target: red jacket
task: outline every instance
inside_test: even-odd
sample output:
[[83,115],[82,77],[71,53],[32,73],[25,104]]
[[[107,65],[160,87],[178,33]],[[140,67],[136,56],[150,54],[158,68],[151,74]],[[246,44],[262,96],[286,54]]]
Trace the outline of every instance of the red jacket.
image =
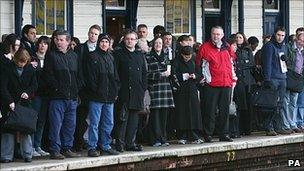
[[208,67],[211,77],[211,82],[207,82],[210,86],[215,87],[232,87],[233,80],[232,71],[232,61],[235,57],[236,55],[235,54],[227,43],[224,43],[220,50],[210,41],[209,41],[201,45],[201,46],[198,53],[196,57],[196,65],[199,66],[201,65],[203,59],[207,61],[209,64],[209,69]]

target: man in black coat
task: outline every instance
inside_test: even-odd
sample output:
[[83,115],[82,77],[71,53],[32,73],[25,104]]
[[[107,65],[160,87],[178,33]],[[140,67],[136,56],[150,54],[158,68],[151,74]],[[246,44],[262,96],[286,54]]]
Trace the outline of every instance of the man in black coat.
[[[71,151],[73,144],[74,138],[73,136],[75,131],[76,123],[76,114],[77,102],[78,90],[82,84],[82,77],[79,72],[80,64],[79,66],[77,54],[73,50],[69,48],[69,45],[71,38],[70,34],[66,31],[58,31],[57,36],[57,49],[50,52],[46,58],[45,65],[45,78],[49,88],[50,93],[49,120],[50,125],[49,132],[51,159],[63,159],[66,157],[78,157],[79,155]],[[62,151],[64,155],[60,153]]]
[[144,93],[147,88],[146,67],[144,56],[140,51],[135,50],[135,46],[137,42],[137,35],[135,31],[131,30],[127,30],[124,36],[124,46],[114,51],[114,58],[121,83],[121,87],[118,96],[118,101],[117,105],[118,111],[116,114],[115,123],[116,121],[116,149],[122,153],[124,146],[126,151],[142,151],[142,147],[140,145],[136,145],[135,141],[138,124],[138,118],[139,120],[138,112],[144,108]]

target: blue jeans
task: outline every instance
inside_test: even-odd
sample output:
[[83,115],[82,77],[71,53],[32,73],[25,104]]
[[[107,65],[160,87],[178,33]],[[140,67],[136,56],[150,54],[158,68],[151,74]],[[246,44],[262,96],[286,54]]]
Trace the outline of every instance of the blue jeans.
[[302,93],[299,93],[297,103],[297,125],[299,128],[303,127],[304,129],[304,92],[300,92]]
[[49,124],[50,122],[49,129],[50,151],[53,152],[60,152],[61,149],[66,150],[68,150],[72,148],[74,139],[74,135],[76,124],[76,116],[77,100],[52,100],[50,101],[49,110]]
[[32,103],[32,107],[38,112],[38,118],[37,122],[36,131],[32,136],[32,141],[34,149],[35,148],[41,147],[41,141],[44,130],[45,125],[47,117],[49,101],[48,99],[43,97],[37,96],[33,99]]
[[[15,135],[10,133],[3,133],[1,136],[1,160],[13,160],[15,143]],[[21,135],[20,144],[20,148],[23,158],[32,158],[32,143],[31,138],[29,134],[19,134]]]
[[288,127],[284,127],[284,123],[289,121],[286,120],[286,119],[283,108],[283,100],[285,96],[286,90],[286,80],[274,79],[270,81],[273,85],[276,91],[278,91],[279,94],[279,98],[277,110],[275,111],[267,117],[265,122],[267,131],[274,130],[275,127],[278,130],[284,129],[288,129]]
[[297,105],[298,93],[294,92],[289,92],[291,91],[287,90],[284,99],[283,107],[284,111],[284,118],[283,120],[284,128],[293,129],[297,128],[296,122],[297,120]]
[[111,144],[112,141],[111,134],[114,124],[114,120],[113,113],[114,104],[112,103],[101,103],[93,101],[90,101],[89,106],[89,120],[90,120],[88,136],[88,148],[89,150],[94,149],[96,149],[97,145],[98,141],[99,142],[102,149],[103,150],[107,150],[111,148],[110,144]]

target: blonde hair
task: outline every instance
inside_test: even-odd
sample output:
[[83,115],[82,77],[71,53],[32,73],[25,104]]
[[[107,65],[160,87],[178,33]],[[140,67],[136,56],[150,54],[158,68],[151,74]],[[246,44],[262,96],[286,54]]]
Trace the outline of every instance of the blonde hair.
[[16,53],[15,54],[13,58],[14,62],[16,63],[20,62],[25,63],[25,61],[28,65],[30,62],[31,56],[29,54],[27,50],[21,47],[20,47]]

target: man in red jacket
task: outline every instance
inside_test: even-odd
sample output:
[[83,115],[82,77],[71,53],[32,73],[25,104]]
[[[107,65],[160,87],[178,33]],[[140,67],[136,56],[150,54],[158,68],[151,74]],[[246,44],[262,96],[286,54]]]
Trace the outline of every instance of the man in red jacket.
[[204,103],[203,116],[203,126],[205,142],[212,142],[212,136],[215,126],[216,112],[219,108],[219,121],[218,119],[220,141],[227,141],[231,142],[232,140],[229,136],[229,107],[231,95],[231,89],[233,81],[232,76],[232,60],[235,56],[229,45],[221,39],[224,37],[224,33],[222,27],[216,26],[211,29],[211,40],[204,43],[200,48],[198,54],[196,58],[196,65],[199,66],[203,63],[203,72],[205,77],[206,83],[204,90],[204,94],[203,105]]

